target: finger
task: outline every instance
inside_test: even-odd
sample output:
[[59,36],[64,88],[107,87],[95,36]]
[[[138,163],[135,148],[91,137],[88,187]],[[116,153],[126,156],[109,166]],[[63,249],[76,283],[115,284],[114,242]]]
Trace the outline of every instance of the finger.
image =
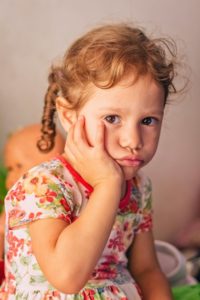
[[85,125],[85,121],[84,116],[79,116],[79,117],[75,126],[74,131],[74,142],[76,143],[78,147],[82,149],[84,147],[88,147],[89,145],[86,133]]
[[74,139],[76,142],[80,142],[80,141],[84,140],[85,137],[84,134],[83,130],[84,126],[84,118],[83,116],[79,116],[77,121],[75,125],[74,132]]
[[74,157],[74,158],[79,159],[83,155],[81,154],[87,150],[83,141],[84,137],[82,131],[84,130],[80,129],[84,126],[84,120],[85,119],[81,118],[75,122],[70,128],[68,135],[69,135],[67,141],[67,146],[70,151]]
[[106,149],[105,148],[105,126],[103,122],[101,120],[97,126],[97,129],[95,141],[95,147],[97,147],[102,150]]

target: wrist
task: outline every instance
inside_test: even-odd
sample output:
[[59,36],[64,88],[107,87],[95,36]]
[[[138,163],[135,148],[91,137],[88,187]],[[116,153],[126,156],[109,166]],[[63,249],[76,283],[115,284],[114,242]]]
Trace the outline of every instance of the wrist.
[[116,175],[111,177],[110,177],[102,180],[96,183],[93,187],[95,189],[99,187],[104,188],[110,189],[111,188],[115,188],[121,190],[122,188],[122,183],[123,181],[121,176],[120,175]]
[[[118,204],[121,198],[122,190],[122,180],[119,178],[109,178],[108,180],[102,181],[95,185],[93,190],[93,194],[99,194],[105,199],[109,199],[110,204],[111,203],[115,202],[118,208]],[[107,203],[107,200],[106,201]]]

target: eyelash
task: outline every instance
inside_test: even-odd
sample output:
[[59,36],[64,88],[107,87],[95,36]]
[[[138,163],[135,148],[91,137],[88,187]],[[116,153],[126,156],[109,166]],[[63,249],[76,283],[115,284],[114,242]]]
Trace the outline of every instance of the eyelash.
[[158,123],[159,120],[157,118],[153,117],[147,117],[142,120],[142,124],[146,126],[151,126],[156,124],[154,123]]
[[[156,124],[154,123],[158,123],[159,120],[157,118],[153,117],[148,117],[144,118],[141,122],[142,124],[146,126],[151,126]],[[120,117],[117,115],[109,115],[105,117],[105,119],[108,123],[113,124],[118,124],[120,121]],[[118,118],[118,120],[116,123],[116,118]]]
[[[108,123],[113,124],[118,124],[120,121],[120,117],[117,115],[109,115],[104,118]],[[117,118],[118,118],[118,122],[117,123],[115,122],[116,118]],[[112,119],[114,119],[115,117],[115,120]]]

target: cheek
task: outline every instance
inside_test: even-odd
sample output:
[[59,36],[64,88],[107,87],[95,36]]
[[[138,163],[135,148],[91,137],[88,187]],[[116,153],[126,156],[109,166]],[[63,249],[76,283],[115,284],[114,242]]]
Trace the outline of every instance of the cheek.
[[115,150],[116,148],[117,150],[117,134],[113,128],[112,129],[107,126],[105,126],[105,147],[109,154],[113,157],[115,156],[112,155]]
[[147,126],[146,131],[145,129],[143,133],[147,144],[151,145],[152,148],[156,148],[159,141],[160,133],[160,128],[148,128]]
[[149,141],[148,146],[149,144],[149,149],[152,155],[152,157],[155,153],[157,149],[159,140],[159,136],[160,136],[159,134],[155,134],[154,137],[153,135]]

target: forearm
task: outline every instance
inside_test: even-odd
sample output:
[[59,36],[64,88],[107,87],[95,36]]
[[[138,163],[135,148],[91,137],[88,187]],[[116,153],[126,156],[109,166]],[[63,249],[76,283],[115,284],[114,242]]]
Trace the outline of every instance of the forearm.
[[156,270],[148,271],[144,272],[144,273],[139,275],[136,280],[140,287],[142,291],[143,299],[146,300],[171,300],[173,299],[171,291],[168,283],[164,275],[159,269],[154,269]]
[[[71,259],[73,259],[72,265],[76,264],[79,265],[79,260],[81,263],[85,260],[92,265],[92,269],[102,252],[104,248],[111,231],[115,218],[119,202],[121,191],[121,187],[115,185],[111,186],[110,185],[106,186],[100,186],[95,189],[90,198],[86,207],[77,220],[65,229],[59,237],[56,246],[56,251],[60,252],[58,256],[62,256],[61,262],[65,261],[68,262],[68,255],[66,254],[68,251],[69,255],[76,252],[80,255]],[[63,249],[67,249],[67,252],[63,251]],[[93,246],[95,241],[95,247]],[[82,250],[80,254],[80,249]],[[90,258],[88,261],[88,257]]]
[[[41,243],[44,243],[44,248],[41,244],[34,248],[35,253],[37,257],[36,250],[39,254],[38,261],[47,278],[52,284],[65,293],[74,293],[75,290],[82,288],[89,278],[97,262],[101,255],[110,234],[115,218],[121,195],[121,184],[111,184],[111,180],[108,185],[100,185],[96,187],[90,197],[88,203],[78,219],[68,226],[62,229],[57,239],[50,243],[51,245],[47,251],[45,248],[45,241],[41,240]],[[35,230],[36,235],[33,239],[37,239],[37,230]],[[59,277],[55,275],[59,273]]]

